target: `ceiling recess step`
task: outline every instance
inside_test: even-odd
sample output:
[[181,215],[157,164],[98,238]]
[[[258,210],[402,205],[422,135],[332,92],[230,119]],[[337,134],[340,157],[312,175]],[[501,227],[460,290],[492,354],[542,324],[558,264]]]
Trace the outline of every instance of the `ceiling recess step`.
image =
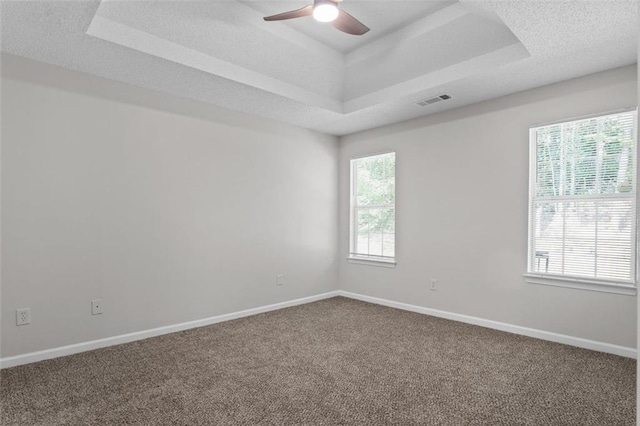
[[446,100],[452,98],[448,95],[444,94],[439,96],[432,98],[427,99],[416,102],[416,105],[423,107],[429,105]]

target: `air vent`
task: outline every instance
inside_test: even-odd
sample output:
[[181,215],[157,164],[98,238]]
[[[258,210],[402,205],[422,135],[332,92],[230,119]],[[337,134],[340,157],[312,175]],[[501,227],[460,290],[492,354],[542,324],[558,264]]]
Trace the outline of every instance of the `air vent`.
[[448,95],[444,94],[433,98],[423,100],[416,102],[416,105],[423,107],[429,105],[446,100],[452,98]]

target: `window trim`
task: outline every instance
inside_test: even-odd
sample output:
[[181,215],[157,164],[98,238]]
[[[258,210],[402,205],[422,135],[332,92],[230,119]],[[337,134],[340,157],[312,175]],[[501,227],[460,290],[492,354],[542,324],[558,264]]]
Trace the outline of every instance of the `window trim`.
[[601,112],[588,114],[577,116],[551,121],[531,124],[529,127],[530,130],[538,128],[570,122],[584,120],[611,115],[621,114],[621,113],[637,111],[639,109],[635,106],[632,106],[623,108]]
[[[639,218],[638,211],[639,206],[637,185],[638,179],[638,107],[629,107],[611,111],[591,114],[544,123],[530,125],[529,130],[529,183],[528,206],[527,251],[527,270],[523,275],[524,281],[528,284],[553,286],[590,291],[636,296],[639,282],[638,247]],[[577,276],[530,272],[532,268],[531,244],[532,218],[532,210],[534,202],[534,195],[536,191],[537,165],[534,160],[537,156],[537,145],[534,137],[537,129],[542,127],[624,113],[635,111],[633,129],[635,142],[633,146],[635,160],[634,181],[634,191],[636,215],[635,228],[635,234],[633,238],[633,255],[635,260],[632,264],[632,282],[586,278]],[[605,194],[573,198],[586,199],[605,199],[611,196]],[[562,199],[566,197],[553,197],[553,199]]]
[[[397,172],[397,151],[393,150],[387,150],[355,156],[350,158],[349,163],[350,170],[349,171],[349,218],[349,250],[347,258],[348,262],[354,264],[393,268],[396,266],[397,251],[394,250],[394,257],[358,254],[354,252],[355,247],[356,231],[355,225],[356,221],[355,195],[357,184],[354,172],[354,161],[362,159],[390,154],[394,154],[395,158],[395,162],[394,166]],[[395,221],[395,214],[394,215],[394,240],[397,241],[397,229]],[[394,213],[396,212],[397,190],[394,196],[394,203],[393,205]],[[397,184],[397,173],[394,178]],[[379,208],[385,206],[375,206]]]
[[624,284],[614,281],[590,279],[582,277],[577,277],[565,275],[559,275],[539,273],[532,273],[528,272],[523,274],[525,282],[529,284],[551,286],[591,291],[635,296],[637,293],[637,288],[635,284]]
[[380,257],[376,259],[374,256],[367,256],[351,254],[347,257],[348,263],[374,266],[391,268],[395,268],[396,264],[395,258],[384,259]]

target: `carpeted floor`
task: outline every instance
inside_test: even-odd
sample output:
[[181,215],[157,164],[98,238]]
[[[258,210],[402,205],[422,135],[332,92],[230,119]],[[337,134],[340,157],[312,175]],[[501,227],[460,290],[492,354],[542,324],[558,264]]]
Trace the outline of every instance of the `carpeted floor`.
[[635,360],[618,357],[338,297],[323,301],[132,343],[1,371],[1,393],[2,425],[436,425],[635,425]]

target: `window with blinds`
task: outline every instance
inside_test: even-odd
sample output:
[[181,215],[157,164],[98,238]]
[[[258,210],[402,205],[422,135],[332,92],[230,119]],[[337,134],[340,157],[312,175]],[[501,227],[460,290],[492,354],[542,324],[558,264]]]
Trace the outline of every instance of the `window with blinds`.
[[395,152],[377,155],[351,160],[351,227],[350,258],[372,261],[393,263],[395,258]]
[[539,276],[565,278],[601,285],[634,286],[636,273],[636,110],[538,127],[530,129],[531,147],[531,166],[529,250],[528,272]]

